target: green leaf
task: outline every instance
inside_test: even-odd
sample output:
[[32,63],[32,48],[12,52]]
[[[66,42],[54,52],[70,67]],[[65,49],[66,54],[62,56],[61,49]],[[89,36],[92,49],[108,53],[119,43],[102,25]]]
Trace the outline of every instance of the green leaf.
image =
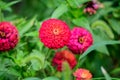
[[71,80],[71,74],[72,74],[69,64],[67,62],[63,62],[62,67],[63,71],[62,72],[62,80]]
[[36,20],[36,16],[34,16],[31,20],[25,23],[22,27],[23,27],[20,31],[20,36],[23,36],[23,34],[30,30],[33,25],[35,20]]
[[92,33],[93,33],[89,25],[89,21],[84,17],[80,17],[82,18],[77,18],[72,20],[73,23],[77,26],[83,27],[87,29]]
[[75,8],[79,7],[78,1],[76,0],[66,0],[71,7]]
[[117,67],[119,68],[115,68],[114,71],[113,69],[111,73],[114,74],[119,74],[120,71],[120,67]]
[[111,78],[104,68],[105,67],[101,67],[102,72],[105,77],[106,80],[111,80]]
[[74,8],[78,8],[84,3],[89,1],[91,0],[66,0],[71,7]]
[[108,25],[103,21],[101,20],[97,20],[99,21],[94,21],[96,22],[92,23],[91,28],[94,29],[98,28],[99,29],[103,30],[105,33],[106,31],[106,33],[109,37],[113,39],[114,37],[114,35],[112,31]]
[[27,63],[31,61],[31,65],[34,70],[36,71],[42,69],[40,68],[44,68],[44,58],[45,58],[39,51],[35,50],[33,50],[33,52],[22,60],[22,62],[21,66],[25,66],[26,64]]
[[109,24],[111,25],[112,29],[120,35],[120,22],[116,21],[118,20],[112,19],[108,19]]
[[42,80],[42,79],[34,77],[31,77],[23,79],[24,80]]
[[16,0],[18,1],[14,1],[7,3],[5,3],[0,1],[0,6],[1,4],[0,8],[3,10],[17,3],[21,1],[22,0]]
[[[94,38],[94,43],[98,43],[102,41],[109,40],[107,39],[108,37],[105,35],[105,33],[102,33],[102,31],[101,32],[97,30],[95,30],[96,32],[94,32],[94,30],[93,31],[94,32],[94,36],[93,37]],[[106,45],[100,46],[96,48],[96,50],[104,54],[109,55],[108,49],[107,48]],[[96,33],[97,32],[97,33]]]
[[38,36],[38,31],[31,31],[33,32],[26,33],[25,36],[29,36],[34,37]]
[[91,51],[95,50],[97,47],[105,45],[109,45],[116,44],[120,44],[120,41],[104,41],[94,44],[85,51],[79,58],[79,60],[83,58],[88,55]]
[[58,18],[66,12],[67,12],[68,8],[66,4],[61,4],[52,14],[51,18]]
[[43,79],[41,80],[60,80],[56,77],[48,77]]
[[106,46],[101,46],[97,48],[96,49],[96,50],[107,55],[109,55],[109,54],[108,50]]

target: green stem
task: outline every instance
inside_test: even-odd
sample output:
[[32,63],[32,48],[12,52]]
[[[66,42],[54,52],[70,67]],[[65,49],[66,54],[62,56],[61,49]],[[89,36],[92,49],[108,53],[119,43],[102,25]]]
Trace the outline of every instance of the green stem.
[[47,77],[45,70],[43,68],[42,72],[44,77]]

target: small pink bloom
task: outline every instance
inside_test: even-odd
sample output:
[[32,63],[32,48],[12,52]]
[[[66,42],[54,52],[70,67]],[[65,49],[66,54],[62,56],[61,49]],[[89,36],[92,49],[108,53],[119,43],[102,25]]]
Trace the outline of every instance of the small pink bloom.
[[84,10],[84,13],[89,13],[90,15],[95,14],[98,9],[99,9],[101,4],[99,4],[101,3],[96,0],[91,0],[93,1],[90,1],[84,4],[86,5],[86,6]]
[[71,30],[71,35],[68,45],[67,45],[70,50],[77,54],[83,53],[86,49],[87,51],[87,48],[91,46],[93,42],[92,34],[87,30],[85,28],[79,27],[74,27],[72,31]]
[[18,32],[16,27],[9,22],[0,22],[0,51],[7,51],[12,49],[17,45],[18,41]]
[[92,75],[89,71],[89,70],[84,69],[80,68],[81,69],[77,69],[73,74],[76,78],[76,80],[91,80],[92,79]]
[[60,52],[57,52],[53,58],[52,63],[53,66],[56,66],[58,71],[62,71],[62,63],[65,61],[67,61],[71,69],[72,69],[76,66],[77,62],[75,57],[73,53],[67,50],[64,50]]
[[64,47],[68,42],[70,37],[70,30],[68,25],[64,22],[60,20],[56,19],[49,19],[45,21],[44,21],[41,26],[39,30],[39,37],[40,39],[44,44],[46,46],[49,48],[56,49]]

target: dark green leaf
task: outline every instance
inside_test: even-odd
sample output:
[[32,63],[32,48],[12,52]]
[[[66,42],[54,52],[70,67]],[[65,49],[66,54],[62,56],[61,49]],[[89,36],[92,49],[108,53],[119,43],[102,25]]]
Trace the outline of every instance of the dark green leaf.
[[119,35],[120,33],[120,22],[116,21],[118,20],[112,19],[108,19],[108,21],[114,31],[116,31]]
[[87,55],[92,51],[96,49],[98,47],[104,45],[109,45],[116,44],[120,44],[120,41],[104,41],[94,44],[85,51],[79,58],[79,60],[86,56]]

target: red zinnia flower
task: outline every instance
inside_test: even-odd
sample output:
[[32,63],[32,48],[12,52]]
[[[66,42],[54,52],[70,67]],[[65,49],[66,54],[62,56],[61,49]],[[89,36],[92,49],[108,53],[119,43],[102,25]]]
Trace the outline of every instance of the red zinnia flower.
[[15,26],[10,23],[11,22],[0,22],[0,51],[7,51],[14,48],[18,42],[18,32]]
[[56,19],[51,19],[47,20],[43,22],[39,31],[39,36],[41,40],[44,44],[46,46],[49,48],[51,48],[56,49],[61,48],[67,44],[69,40],[70,36],[70,30],[67,24],[64,22],[60,20]]
[[77,69],[73,74],[76,78],[76,80],[91,80],[92,76],[93,75],[89,72],[90,71],[85,69],[79,68],[81,69]]
[[84,28],[80,27],[82,28],[78,27],[76,27],[71,31],[71,35],[68,45],[67,45],[70,50],[77,54],[79,54],[83,52],[89,47],[92,45],[93,41],[93,40],[92,36],[90,32]]
[[67,50],[63,50],[65,51],[58,52],[56,53],[52,61],[52,65],[57,67],[58,72],[59,71],[62,71],[62,65],[64,61],[67,61],[71,69],[72,69],[76,66],[77,62],[75,57],[74,54],[71,54],[73,53]]

